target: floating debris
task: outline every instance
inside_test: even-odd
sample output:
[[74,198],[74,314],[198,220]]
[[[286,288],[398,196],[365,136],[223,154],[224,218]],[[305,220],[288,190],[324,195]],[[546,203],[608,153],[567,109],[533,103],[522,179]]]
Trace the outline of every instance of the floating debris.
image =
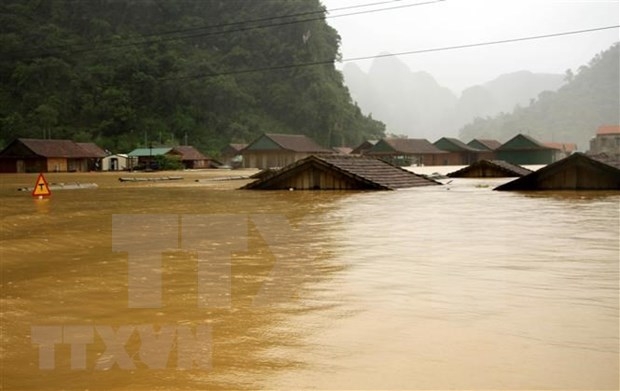
[[[72,183],[52,183],[48,186],[50,190],[66,190],[87,189],[91,189],[98,188],[98,185],[95,183],[84,183],[74,182]],[[18,191],[26,191],[31,192],[35,188],[31,187],[23,187],[18,189]]]
[[180,176],[169,176],[165,177],[119,177],[119,181],[122,182],[143,182],[164,181],[179,180],[183,180],[184,178]]

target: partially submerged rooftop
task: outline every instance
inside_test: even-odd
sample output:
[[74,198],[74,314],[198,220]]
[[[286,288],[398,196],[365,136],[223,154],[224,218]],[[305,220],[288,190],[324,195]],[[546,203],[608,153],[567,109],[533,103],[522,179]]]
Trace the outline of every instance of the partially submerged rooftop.
[[421,186],[440,185],[440,183],[395,166],[381,160],[365,156],[347,155],[313,155],[289,165],[267,176],[246,185],[241,189],[282,190],[297,189],[295,190],[391,190]]
[[521,177],[532,172],[532,171],[519,165],[500,160],[480,160],[468,166],[448,174],[446,176],[453,178],[477,178],[500,177]]
[[580,153],[575,153],[567,157],[520,178],[497,187],[495,190],[620,190],[620,169]]

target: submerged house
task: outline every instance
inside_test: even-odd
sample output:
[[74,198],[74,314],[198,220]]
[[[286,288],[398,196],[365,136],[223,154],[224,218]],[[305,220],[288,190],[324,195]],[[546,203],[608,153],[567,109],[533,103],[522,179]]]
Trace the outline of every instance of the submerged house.
[[478,160],[480,154],[484,151],[477,148],[470,146],[455,138],[443,137],[432,144],[441,150],[447,152],[447,154],[443,155],[441,159],[443,159],[442,165],[468,165]]
[[510,163],[524,165],[550,164],[558,159],[558,151],[554,148],[544,144],[527,135],[519,134],[514,137],[496,149],[496,159],[505,161]]
[[311,155],[246,185],[241,189],[285,190],[390,190],[413,187],[435,185],[440,185],[440,183],[416,174],[378,159],[356,155]]
[[598,128],[595,137],[590,140],[590,148],[588,152],[589,155],[600,155],[605,156],[606,159],[613,161],[620,162],[620,125],[606,125]]
[[83,172],[95,170],[99,167],[100,161],[107,153],[93,143],[77,143],[71,140],[18,138],[9,143],[0,153],[0,172],[13,173],[38,172]]
[[418,165],[442,165],[444,161],[444,156],[448,156],[446,152],[442,151],[425,139],[391,138],[379,140],[370,150],[366,151],[366,155],[379,158],[392,164],[401,166]]
[[479,150],[478,157],[479,160],[492,160],[496,159],[495,151],[502,145],[499,141],[492,139],[472,139],[467,145],[471,147]]
[[361,143],[355,147],[354,147],[350,153],[351,154],[364,154],[372,148],[378,141],[379,140],[366,140]]
[[180,152],[174,151],[172,147],[149,147],[147,148],[137,148],[128,153],[128,157],[131,162],[130,164],[132,168],[140,167],[153,168],[157,156],[165,156],[173,158],[180,160],[181,154]]
[[237,143],[230,143],[223,148],[220,152],[220,158],[223,164],[235,168],[239,168],[242,164],[242,150],[247,147],[247,144]]
[[114,154],[106,156],[102,159],[101,164],[101,171],[121,171],[126,170],[132,168],[129,163],[130,161],[127,154]]
[[259,168],[261,169],[279,167],[283,167],[314,154],[336,154],[333,150],[325,148],[317,144],[315,141],[304,135],[288,134],[263,134],[251,143],[241,151],[243,158],[243,166],[246,168]]
[[178,153],[178,157],[181,161],[182,164],[185,169],[194,169],[215,168],[222,164],[214,159],[206,156],[192,146],[186,145],[184,146],[177,146],[172,148],[172,152]]
[[597,160],[580,153],[574,153],[568,157],[544,167],[539,170],[495,188],[495,190],[620,190],[620,169]]
[[530,170],[515,164],[508,163],[504,161],[496,160],[481,160],[461,169],[447,174],[448,177],[455,178],[488,178],[511,177],[521,177],[533,172]]

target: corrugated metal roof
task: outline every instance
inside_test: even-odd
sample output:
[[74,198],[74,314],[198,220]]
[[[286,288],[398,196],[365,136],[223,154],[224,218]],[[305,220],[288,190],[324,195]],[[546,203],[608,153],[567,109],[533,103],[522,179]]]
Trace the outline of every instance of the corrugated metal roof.
[[[503,144],[497,149],[498,151],[519,150],[548,150],[552,148],[546,146],[541,142],[528,135],[523,134],[519,134],[514,137]],[[527,145],[523,143],[523,141],[527,142]]]
[[323,147],[317,144],[315,141],[304,135],[294,134],[274,134],[266,133],[247,146],[245,150],[260,150],[260,148],[252,149],[253,146],[262,139],[267,138],[269,139],[283,149],[294,152],[315,153],[334,153],[334,151]]
[[86,151],[90,156],[89,157],[103,158],[103,157],[107,156],[107,153],[101,148],[95,144],[93,143],[77,143],[80,147]]
[[489,150],[493,151],[500,147],[501,145],[502,144],[498,141],[493,139],[474,139],[467,144],[469,145],[473,143],[473,142],[477,142],[485,147]]
[[242,188],[247,189],[269,189],[278,183],[280,178],[289,177],[302,173],[306,169],[313,167],[320,167],[325,170],[330,170],[347,177],[358,183],[360,189],[373,189],[388,190],[433,185],[440,185],[440,183],[395,166],[378,159],[355,155],[326,155],[320,156],[312,155],[283,168],[268,176],[251,183]]
[[452,145],[454,148],[450,149],[446,149],[446,151],[459,152],[457,151],[478,152],[482,152],[481,150],[468,145],[461,141],[456,138],[443,137],[432,144],[436,146],[436,147],[442,150],[439,145],[440,145],[442,141],[445,141]]
[[134,151],[129,152],[128,156],[133,157],[142,157],[153,156],[164,155],[172,150],[172,147],[157,147],[153,148],[139,148],[132,150]]
[[97,158],[104,157],[105,153],[98,147],[91,143],[85,143],[90,146],[83,146],[71,140],[49,139],[40,139],[18,138],[13,143],[20,143],[37,155],[42,157],[51,158]]
[[385,138],[368,151],[369,154],[374,154],[373,150],[380,145],[381,142],[388,144],[395,152],[405,154],[442,154],[447,152],[442,151],[425,139],[394,138]]
[[177,146],[172,148],[172,150],[177,151],[181,156],[181,160],[208,160],[208,158],[195,148],[193,146],[189,146]]
[[468,173],[483,168],[490,168],[505,174],[506,177],[521,177],[532,172],[532,171],[519,165],[513,164],[500,160],[481,160],[468,166],[456,171],[447,174],[448,177],[455,178],[467,176]]

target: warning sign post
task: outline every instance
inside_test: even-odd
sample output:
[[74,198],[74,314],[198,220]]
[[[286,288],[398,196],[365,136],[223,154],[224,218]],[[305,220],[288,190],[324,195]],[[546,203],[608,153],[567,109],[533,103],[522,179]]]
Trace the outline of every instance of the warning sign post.
[[32,196],[35,197],[40,197],[38,198],[46,197],[51,195],[51,192],[48,184],[45,178],[42,173],[40,173],[37,179],[36,183],[32,192]]

